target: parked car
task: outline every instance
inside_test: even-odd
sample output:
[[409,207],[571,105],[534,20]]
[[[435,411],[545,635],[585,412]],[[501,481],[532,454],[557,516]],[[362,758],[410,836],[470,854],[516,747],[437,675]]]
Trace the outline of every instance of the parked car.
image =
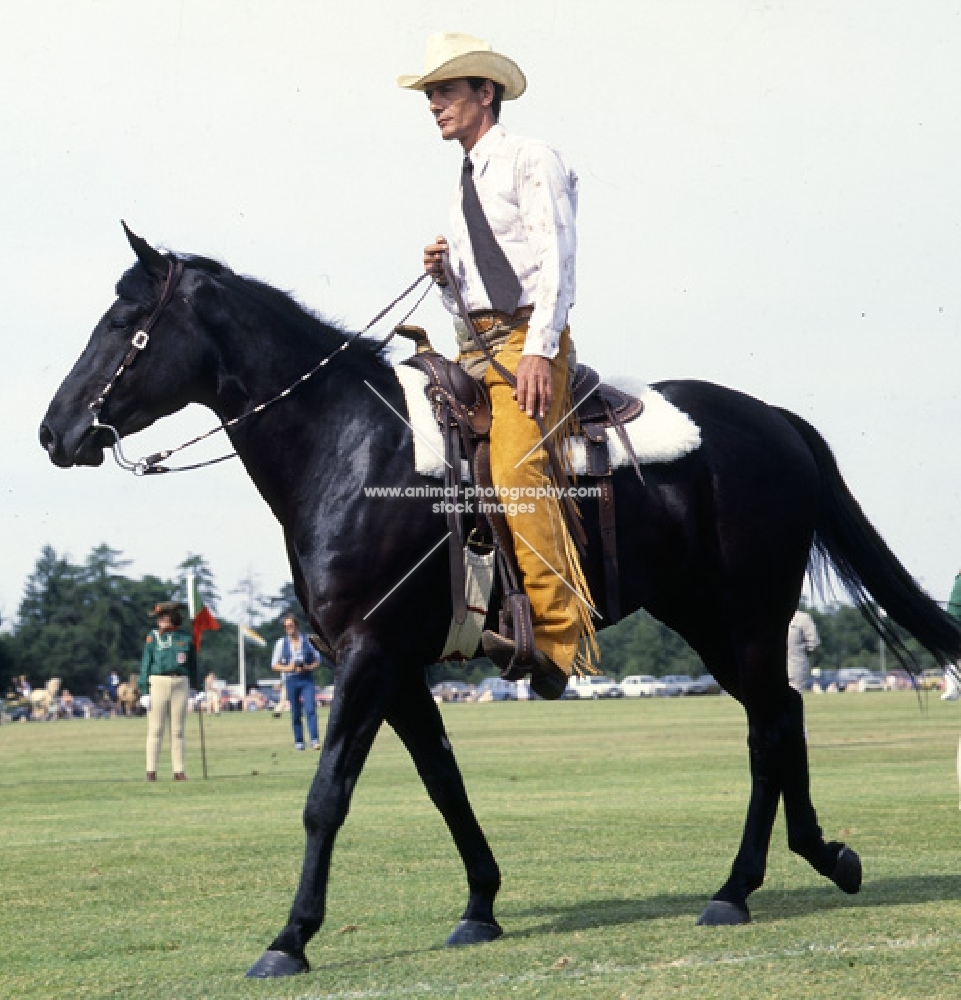
[[439,698],[443,702],[461,702],[471,700],[476,692],[476,688],[472,685],[456,680],[448,680],[436,684],[431,690],[435,699]]
[[711,674],[705,673],[694,679],[693,680],[688,695],[698,695],[721,694],[721,686]]
[[584,699],[616,698],[623,697],[623,692],[613,678],[601,675],[589,675],[584,677],[572,676],[568,683],[568,688],[573,690],[579,698]]
[[688,675],[665,675],[661,679],[664,684],[670,688],[675,688],[680,695],[687,695],[691,694],[694,687],[694,680]]
[[500,677],[495,676],[484,678],[477,687],[475,701],[493,701],[516,700],[517,696],[515,684]]
[[870,676],[863,676],[857,681],[856,688],[858,692],[877,691],[884,691],[885,687],[884,682],[880,674],[873,674]]
[[944,686],[944,680],[943,671],[939,668],[930,668],[922,671],[919,681],[919,685],[922,690],[943,690]]
[[334,685],[330,684],[317,690],[315,696],[316,704],[325,707],[329,707],[334,697]]
[[257,689],[263,696],[266,700],[266,708],[274,709],[281,700],[282,682],[274,678],[257,680]]
[[856,690],[861,679],[875,676],[875,673],[867,668],[843,668],[837,671],[837,677],[839,682],[843,682],[846,689]]
[[827,670],[822,669],[812,678],[811,685],[811,690],[815,693],[839,693],[844,691],[846,686],[844,680],[839,678],[837,671]]
[[628,675],[618,683],[624,695],[631,698],[653,697],[656,692],[657,678],[651,675]]

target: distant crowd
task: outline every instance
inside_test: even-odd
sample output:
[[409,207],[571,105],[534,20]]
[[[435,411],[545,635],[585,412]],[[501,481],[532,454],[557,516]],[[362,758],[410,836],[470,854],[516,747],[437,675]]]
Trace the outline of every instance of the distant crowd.
[[[103,685],[98,685],[95,697],[75,696],[56,677],[35,688],[24,674],[11,679],[0,706],[0,721],[7,722],[144,716],[149,708],[149,695],[143,695],[138,688],[138,674],[132,674],[124,681],[114,669]],[[221,680],[211,673],[206,677],[203,691],[190,691],[188,710],[218,714],[222,712],[272,710],[279,713],[290,709],[279,687],[252,686],[241,698],[236,686]],[[316,697],[319,705],[329,704],[330,693],[323,688]]]

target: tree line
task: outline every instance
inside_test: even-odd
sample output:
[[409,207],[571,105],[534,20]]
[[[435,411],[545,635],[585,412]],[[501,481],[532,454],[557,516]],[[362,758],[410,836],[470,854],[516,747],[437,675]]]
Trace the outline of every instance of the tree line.
[[[26,583],[15,621],[0,637],[0,696],[9,689],[13,677],[25,675],[35,688],[55,676],[75,695],[95,696],[113,669],[124,679],[138,672],[145,641],[153,623],[150,613],[160,600],[186,600],[187,573],[194,573],[203,601],[221,623],[221,629],[203,634],[199,663],[202,676],[209,671],[230,682],[238,680],[237,623],[222,617],[219,610],[221,597],[212,569],[201,555],[187,554],[171,580],[150,574],[137,578],[126,575],[129,560],[106,544],[94,548],[83,562],[76,563],[45,546]],[[292,610],[303,623],[303,615],[291,584],[285,584],[277,595],[262,597],[254,581],[247,579],[239,584],[245,622],[267,641],[267,648],[246,646],[246,673],[248,684],[271,675],[270,656],[273,642],[283,634],[282,617]],[[325,672],[316,679],[325,684],[331,679]]]
[[[16,618],[0,638],[0,694],[7,690],[13,677],[25,674],[35,687],[56,676],[75,694],[94,696],[114,668],[124,678],[138,671],[145,638],[151,627],[150,613],[157,602],[172,599],[186,601],[186,577],[194,573],[204,602],[221,622],[222,629],[204,634],[200,659],[201,673],[212,672],[231,683],[237,679],[237,625],[219,616],[221,596],[212,570],[202,556],[188,553],[171,580],[149,574],[136,579],[124,573],[130,562],[109,545],[100,545],[79,564],[45,546],[27,582]],[[703,674],[704,667],[696,653],[674,632],[641,610],[598,635],[602,671],[618,679],[630,674]],[[813,666],[831,669],[858,667],[879,670],[883,653],[877,636],[856,608],[836,603],[823,609],[808,608],[816,623],[822,643],[812,657]],[[245,580],[232,592],[241,595],[245,620],[269,643],[266,649],[247,648],[247,683],[271,675],[269,657],[273,642],[283,634],[282,619],[291,610],[303,624],[305,618],[289,582],[274,596],[263,597],[252,580]],[[477,660],[459,665],[445,664],[432,667],[431,680],[457,678],[475,681],[496,671],[488,660]],[[923,669],[937,664],[913,639],[904,641]],[[316,679],[323,685],[332,679],[323,667]],[[897,665],[887,650],[886,667]]]

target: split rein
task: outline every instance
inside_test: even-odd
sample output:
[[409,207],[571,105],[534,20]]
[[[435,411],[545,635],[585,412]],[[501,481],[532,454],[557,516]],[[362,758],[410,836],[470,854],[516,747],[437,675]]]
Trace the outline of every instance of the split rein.
[[[228,432],[247,419],[259,414],[289,396],[293,391],[313,377],[339,354],[353,344],[415,290],[420,283],[430,276],[424,272],[396,298],[379,312],[364,328],[348,338],[313,367],[276,395],[245,412],[175,447],[132,461],[124,455],[119,432],[114,426],[100,422],[100,414],[108,396],[125,370],[131,366],[149,343],[152,330],[171,301],[182,278],[185,266],[182,260],[173,257],[168,259],[168,270],[160,298],[144,324],[134,333],[129,349],[114,373],[98,396],[90,405],[93,416],[92,430],[104,430],[113,437],[112,450],[117,466],[138,476],[194,470],[216,464],[238,456],[235,451],[212,459],[185,466],[170,467],[161,464],[172,456],[205,440],[220,432]],[[381,350],[393,337],[397,330],[417,309],[430,290],[429,285],[405,316],[377,346],[375,350]]]

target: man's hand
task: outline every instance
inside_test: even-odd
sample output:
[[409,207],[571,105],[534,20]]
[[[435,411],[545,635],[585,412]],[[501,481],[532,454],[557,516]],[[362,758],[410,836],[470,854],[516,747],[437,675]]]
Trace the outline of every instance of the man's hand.
[[447,280],[443,266],[443,259],[449,250],[446,238],[442,235],[438,235],[435,242],[427,246],[424,251],[424,270],[433,277],[437,284],[443,287],[447,285]]
[[549,410],[552,398],[552,385],[550,363],[549,359],[539,355],[523,355],[518,364],[515,375],[516,379],[516,388],[513,394],[521,410],[526,412],[529,417],[539,416],[542,420]]

